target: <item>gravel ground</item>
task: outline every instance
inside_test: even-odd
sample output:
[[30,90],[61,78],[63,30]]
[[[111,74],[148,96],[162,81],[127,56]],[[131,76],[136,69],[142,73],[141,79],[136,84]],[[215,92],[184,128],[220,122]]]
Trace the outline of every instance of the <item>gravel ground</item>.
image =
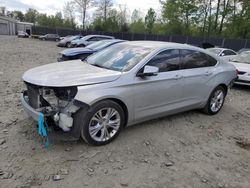
[[230,91],[222,111],[217,116],[208,116],[198,111],[188,112],[147,122],[125,129],[115,141],[108,145],[101,147],[92,147],[87,145],[82,141],[69,141],[62,135],[53,133],[50,137],[50,145],[48,150],[43,148],[42,141],[36,132],[36,123],[26,115],[21,106],[19,97],[24,88],[21,76],[27,69],[56,61],[57,53],[63,49],[56,47],[56,43],[40,41],[33,39],[20,39],[8,36],[0,36],[0,107],[0,187],[6,188],[23,187],[48,187],[52,188],[67,187],[128,187],[135,188],[146,187],[191,188],[195,187],[200,188],[222,187],[249,188],[250,184],[250,137],[250,88],[244,87],[235,87]]

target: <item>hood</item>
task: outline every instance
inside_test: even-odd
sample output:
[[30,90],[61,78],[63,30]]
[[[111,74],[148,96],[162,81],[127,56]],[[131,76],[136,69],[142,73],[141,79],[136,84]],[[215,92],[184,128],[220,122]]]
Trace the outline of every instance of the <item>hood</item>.
[[66,56],[73,56],[83,54],[90,54],[95,52],[94,50],[87,48],[70,48],[72,49],[68,49],[64,50],[61,52],[60,53]]
[[238,71],[250,72],[250,64],[244,63],[230,62],[232,64],[236,67],[236,69],[240,70]]
[[77,37],[72,36],[71,37],[67,37],[62,40],[61,42],[64,43],[70,42],[74,40],[79,40],[75,38]]
[[54,63],[41,66],[31,69],[25,72],[23,76],[24,81],[32,84],[40,86],[55,87],[64,87],[84,85],[95,84],[109,82],[113,81],[119,78],[121,74],[121,72],[106,69],[97,67],[81,61],[82,60],[76,60],[72,61],[68,61],[59,63]]

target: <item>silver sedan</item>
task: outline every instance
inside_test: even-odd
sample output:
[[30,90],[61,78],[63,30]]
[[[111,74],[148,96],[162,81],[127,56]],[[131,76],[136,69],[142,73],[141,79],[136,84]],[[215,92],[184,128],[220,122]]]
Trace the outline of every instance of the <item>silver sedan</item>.
[[211,115],[218,113],[222,107],[229,87],[237,76],[235,67],[216,56],[202,49],[187,45],[173,43],[146,41],[136,41],[132,42],[126,42],[112,46],[87,58],[84,62],[80,60],[49,64],[29,70],[23,75],[23,79],[26,84],[28,89],[22,94],[22,103],[25,110],[37,121],[41,112],[48,119],[53,122],[53,126],[57,126],[78,138],[81,136],[87,143],[94,145],[104,145],[116,138],[124,127],[148,120],[193,109],[203,109],[204,112]]

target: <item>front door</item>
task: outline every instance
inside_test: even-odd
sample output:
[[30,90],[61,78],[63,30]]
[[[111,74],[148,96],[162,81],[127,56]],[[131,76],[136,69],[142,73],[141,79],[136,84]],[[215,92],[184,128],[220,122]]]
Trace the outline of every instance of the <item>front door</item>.
[[[155,66],[159,68],[159,72],[156,76],[142,77],[135,77],[135,83],[136,87],[134,92],[135,121],[139,121],[149,119],[155,116],[159,116],[164,114],[168,111],[180,108],[180,104],[183,98],[183,83],[182,76],[180,72],[180,50],[166,50],[161,52],[149,61],[146,65]],[[143,71],[143,68],[140,70]]]

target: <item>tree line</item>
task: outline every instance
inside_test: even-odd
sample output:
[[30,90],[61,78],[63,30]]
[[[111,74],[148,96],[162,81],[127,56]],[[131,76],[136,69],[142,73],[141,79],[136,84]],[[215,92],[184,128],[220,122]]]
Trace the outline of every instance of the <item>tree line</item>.
[[[7,15],[18,19],[21,21],[25,21],[34,23],[40,26],[55,27],[78,29],[86,29],[98,31],[117,32],[124,32],[143,33],[169,35],[183,35],[194,36],[215,37],[238,38],[250,38],[250,0],[164,0],[160,0],[161,11],[156,12],[152,7],[147,11],[146,15],[139,9],[135,9],[131,14],[126,5],[118,5],[114,6],[113,0],[72,0],[67,2],[66,2],[62,11],[52,15],[43,14],[34,9],[28,9],[25,14],[20,11],[9,11]],[[91,19],[89,19],[88,14],[91,8],[95,7],[95,11],[92,14]],[[81,27],[76,22],[76,18],[80,15],[81,23]]]

